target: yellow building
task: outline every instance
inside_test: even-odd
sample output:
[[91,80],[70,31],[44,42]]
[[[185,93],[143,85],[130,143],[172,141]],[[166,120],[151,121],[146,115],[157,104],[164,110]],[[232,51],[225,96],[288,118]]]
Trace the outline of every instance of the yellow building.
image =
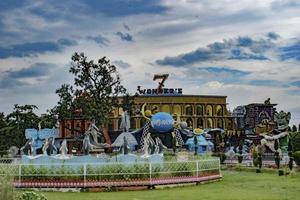
[[[218,96],[196,95],[161,95],[143,95],[135,97],[134,101],[134,105],[132,106],[131,119],[131,129],[136,129],[141,128],[145,124],[145,120],[142,116],[138,111],[141,110],[142,105],[146,103],[147,104],[146,109],[152,109],[157,107],[159,112],[166,112],[171,114],[175,117],[174,113],[180,114],[182,121],[187,121],[189,128],[203,128],[201,129],[210,128],[221,128],[227,130],[233,130],[233,119],[228,111],[226,107],[226,96]],[[109,130],[115,131],[119,130],[121,120],[122,108],[118,108],[120,109],[115,109],[111,116],[111,123],[109,126]]]

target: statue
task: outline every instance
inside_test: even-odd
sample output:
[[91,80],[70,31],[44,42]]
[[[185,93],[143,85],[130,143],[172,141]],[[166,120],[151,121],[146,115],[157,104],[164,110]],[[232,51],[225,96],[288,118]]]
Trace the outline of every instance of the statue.
[[278,128],[279,131],[283,131],[288,129],[289,122],[291,118],[291,113],[289,112],[280,111],[279,114],[277,111],[274,115],[274,119],[277,124]]
[[270,105],[271,104],[270,99],[271,98],[267,98],[264,102],[265,105]]
[[130,116],[127,110],[126,110],[122,113],[121,117],[121,121],[120,128],[121,129],[125,132],[128,132],[130,128]]
[[143,157],[147,157],[152,154],[154,153],[155,149],[155,144],[152,138],[150,133],[148,133],[145,139],[143,148],[142,149],[142,150],[144,153]]
[[33,138],[28,140],[27,141],[24,146],[20,148],[21,154],[22,155],[32,155],[33,149],[32,145],[33,143],[34,138],[33,140]]
[[98,140],[99,136],[102,141],[103,136],[98,127],[96,126],[94,120],[93,122],[89,127],[87,131],[85,132],[85,136],[88,135],[89,137],[89,143],[93,145],[94,147],[101,148],[105,148],[109,147],[109,144],[100,142],[99,144]]
[[84,154],[84,155],[88,155],[93,146],[90,142],[90,136],[87,134],[86,134],[83,140],[83,145],[82,150]]
[[[174,135],[176,142],[177,146],[181,147],[184,143],[179,130],[180,122],[180,117],[181,116],[177,115],[177,122],[173,123],[173,118],[171,115],[164,112],[156,112],[158,111],[157,107],[155,107],[151,110],[145,110],[146,104],[143,104],[141,111],[142,116],[146,119],[146,123],[143,128],[143,131],[140,145],[142,150],[144,150],[144,146],[147,141],[148,136],[150,132],[151,127],[161,133],[165,132],[169,132],[173,131],[172,135]],[[168,123],[155,123],[155,120],[152,120],[157,117],[157,121],[160,121],[159,117],[163,117],[168,120],[164,121]],[[152,138],[151,138],[153,142],[150,141],[151,145],[154,144],[153,146],[155,146],[155,144]],[[154,148],[152,148],[151,152],[154,153]]]
[[51,138],[46,138],[45,141],[44,145],[42,149],[44,155],[49,155],[49,156],[53,154],[55,150],[57,153],[57,149],[55,145],[54,144],[55,141],[53,137],[49,137]]
[[157,154],[162,154],[164,149],[166,149],[168,148],[164,145],[163,144],[159,137],[156,137],[155,140],[156,146],[155,144],[155,149],[154,153]]
[[[261,141],[261,145],[264,146],[268,147],[271,151],[279,155],[280,157],[282,154],[282,149],[286,149],[287,148],[287,142],[285,142],[286,144],[283,144],[282,148],[276,149],[275,146],[275,141],[287,140],[288,132],[288,127],[291,116],[291,113],[289,112],[280,111],[279,113],[277,112],[275,113],[274,118],[275,122],[277,125],[277,129],[274,131],[270,133],[265,133],[259,134],[264,137],[263,138]],[[277,134],[273,134],[275,131],[279,133]]]
[[66,155],[68,152],[67,142],[66,139],[64,139],[59,150],[60,150],[60,154],[62,155]]
[[123,146],[122,144],[121,149],[124,155],[127,155],[129,151],[130,148],[129,147],[128,142],[125,136],[123,138]]

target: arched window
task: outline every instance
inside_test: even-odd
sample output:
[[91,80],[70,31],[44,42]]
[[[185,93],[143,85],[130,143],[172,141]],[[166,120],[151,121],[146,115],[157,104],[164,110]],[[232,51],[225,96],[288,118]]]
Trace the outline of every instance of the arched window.
[[217,119],[217,128],[219,128],[223,129],[224,128],[223,123],[223,119],[219,119],[221,118]]
[[216,110],[217,117],[218,116],[223,116],[223,109],[221,105],[217,105]]
[[198,118],[197,121],[197,128],[199,128],[203,129],[204,127],[204,122],[202,118]]
[[188,117],[190,118],[187,118],[186,122],[189,128],[193,128],[193,122],[192,118]]
[[181,106],[179,105],[175,105],[173,109],[173,114],[176,114],[174,113],[181,115],[182,114],[181,111]]
[[207,105],[206,108],[206,115],[211,116],[212,116],[213,110],[212,111],[212,106],[211,105]]
[[163,113],[164,112],[171,113],[170,106],[168,105],[163,105],[161,109]]
[[191,105],[187,105],[185,108],[185,114],[188,115],[193,115],[193,109]]
[[203,106],[201,105],[197,105],[196,110],[196,114],[202,116],[203,114]]
[[210,118],[208,118],[207,121],[207,128],[213,128],[213,120]]

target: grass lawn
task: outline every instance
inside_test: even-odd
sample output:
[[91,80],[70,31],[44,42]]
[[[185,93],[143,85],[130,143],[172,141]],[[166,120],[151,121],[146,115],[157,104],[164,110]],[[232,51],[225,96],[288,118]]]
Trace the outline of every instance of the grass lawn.
[[190,200],[194,199],[213,200],[300,200],[300,174],[298,172],[292,176],[278,176],[277,173],[264,173],[258,174],[251,172],[223,171],[223,179],[218,182],[201,185],[180,187],[163,189],[136,191],[108,192],[97,192],[75,193],[46,192],[44,193],[48,198],[50,200],[117,200],[122,199],[127,200],[149,200],[147,199],[163,200],[167,199],[174,200]]

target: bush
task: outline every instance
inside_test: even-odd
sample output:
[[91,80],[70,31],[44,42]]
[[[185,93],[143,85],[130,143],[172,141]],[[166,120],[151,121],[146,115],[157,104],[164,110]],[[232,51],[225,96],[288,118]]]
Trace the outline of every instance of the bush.
[[5,175],[0,175],[0,199],[3,200],[12,200],[14,199],[14,195],[13,178],[11,176]]
[[297,165],[300,166],[300,151],[297,151],[293,153],[294,160]]
[[17,200],[47,200],[47,198],[42,194],[38,194],[34,192],[26,192],[22,193],[19,197],[18,195]]

